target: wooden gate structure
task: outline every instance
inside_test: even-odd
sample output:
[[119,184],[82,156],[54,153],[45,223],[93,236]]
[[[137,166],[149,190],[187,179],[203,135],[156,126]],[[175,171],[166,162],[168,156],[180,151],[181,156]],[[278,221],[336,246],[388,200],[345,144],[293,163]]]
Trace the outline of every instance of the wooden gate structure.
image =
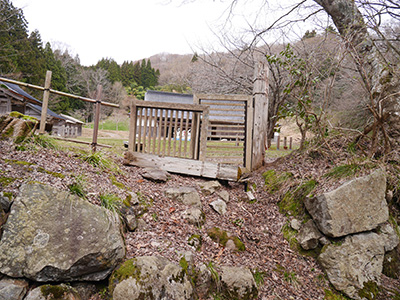
[[131,108],[129,148],[124,163],[142,167],[156,167],[171,172],[229,180],[238,180],[243,172],[253,170],[261,166],[264,160],[266,127],[268,114],[267,83],[267,69],[260,63],[256,69],[253,95],[210,95],[204,94],[194,95],[194,104],[186,104],[143,101],[132,101]]

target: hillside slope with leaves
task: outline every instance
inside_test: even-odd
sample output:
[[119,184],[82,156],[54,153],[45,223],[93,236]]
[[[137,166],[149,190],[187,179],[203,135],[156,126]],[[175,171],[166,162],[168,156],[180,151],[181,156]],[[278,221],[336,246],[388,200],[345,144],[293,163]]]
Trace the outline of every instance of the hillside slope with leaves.
[[[333,290],[314,257],[315,253],[299,252],[295,237],[295,231],[289,227],[289,220],[295,216],[300,216],[305,214],[301,199],[311,193],[317,193],[327,190],[349,179],[363,174],[379,166],[378,162],[362,161],[350,162],[353,156],[340,151],[336,154],[323,148],[293,153],[289,156],[275,161],[252,173],[246,184],[242,183],[223,183],[222,190],[228,192],[227,213],[221,217],[209,205],[218,196],[201,194],[200,186],[209,180],[172,174],[166,183],[158,183],[142,178],[144,170],[136,167],[127,167],[122,164],[122,157],[109,152],[99,152],[93,155],[86,149],[72,146],[57,148],[56,142],[50,139],[47,144],[39,143],[39,140],[20,146],[7,141],[0,142],[0,183],[2,192],[16,196],[21,185],[30,182],[40,182],[74,193],[96,205],[104,205],[104,196],[110,196],[117,201],[123,201],[132,193],[136,193],[146,209],[142,217],[144,225],[141,231],[125,232],[127,251],[127,258],[144,255],[159,255],[178,263],[183,252],[190,251],[193,255],[195,265],[212,264],[217,271],[221,265],[245,266],[252,270],[259,287],[259,299],[347,299]],[[183,213],[186,208],[184,204],[175,202],[164,195],[168,187],[191,186],[199,192],[206,219],[205,224],[199,228],[189,224],[184,220]],[[213,241],[206,232],[213,227],[218,227],[237,236],[244,243],[246,250],[242,252],[232,251]],[[380,299],[388,299],[395,295],[396,286],[400,286],[400,281],[384,277],[383,283],[387,288],[382,290]],[[350,166],[346,174],[326,176],[340,165]],[[201,246],[196,249],[187,242],[193,234],[199,236],[202,242]],[[311,180],[315,181],[311,189],[299,191],[300,187]],[[246,194],[246,190],[253,190],[256,200],[250,202]],[[94,295],[90,299],[106,299],[104,290]],[[289,193],[295,195],[290,202],[283,201]],[[392,167],[399,174],[399,166],[395,163]],[[394,198],[397,202],[399,192],[395,190]],[[280,174],[291,174],[284,178]],[[271,183],[270,178],[278,179]],[[343,146],[338,144],[337,150]],[[274,177],[268,176],[274,173]]]

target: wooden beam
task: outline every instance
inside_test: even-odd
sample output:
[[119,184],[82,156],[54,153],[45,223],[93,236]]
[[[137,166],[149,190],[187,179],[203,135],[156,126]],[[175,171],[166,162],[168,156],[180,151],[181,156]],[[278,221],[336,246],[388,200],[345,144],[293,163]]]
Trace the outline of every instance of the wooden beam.
[[[91,144],[93,143],[89,142],[78,140],[66,138],[57,137],[55,136],[51,136],[51,138],[63,141],[76,143],[88,145],[93,145]],[[101,144],[97,143],[96,145],[100,147],[108,148],[112,148],[113,147],[109,145]]]
[[102,85],[98,85],[97,88],[97,92],[96,97],[97,101],[95,106],[94,121],[94,126],[92,142],[92,151],[95,152],[96,150],[97,141],[99,126],[100,116],[101,110]]
[[162,157],[150,154],[129,151],[125,153],[124,165],[128,165],[147,168],[145,167],[157,168],[168,172],[215,179],[234,181],[238,181],[241,174],[239,167],[217,163],[182,158],[170,157]]

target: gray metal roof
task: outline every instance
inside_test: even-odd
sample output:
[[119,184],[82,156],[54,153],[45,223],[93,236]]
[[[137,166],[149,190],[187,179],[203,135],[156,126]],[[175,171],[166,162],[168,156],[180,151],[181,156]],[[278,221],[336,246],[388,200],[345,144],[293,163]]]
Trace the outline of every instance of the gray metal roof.
[[[42,109],[41,105],[43,105],[41,101],[35,98],[23,90],[22,88],[15,84],[3,82],[4,81],[0,81],[0,86],[3,85],[13,92],[14,93],[19,95],[27,99],[31,103],[27,103],[27,106],[41,113]],[[61,119],[61,120],[65,120],[67,119],[63,117],[48,109],[47,112],[48,115],[54,118]]]
[[167,92],[148,90],[145,94],[145,101],[163,102],[166,103],[176,103],[193,104],[193,95],[191,94],[183,94]]

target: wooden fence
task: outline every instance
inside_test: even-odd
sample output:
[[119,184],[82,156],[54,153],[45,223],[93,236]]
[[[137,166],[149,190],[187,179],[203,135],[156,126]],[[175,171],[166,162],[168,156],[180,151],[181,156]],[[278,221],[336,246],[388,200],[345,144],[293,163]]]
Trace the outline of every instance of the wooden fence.
[[128,150],[140,153],[145,153],[165,156],[187,158],[199,160],[204,160],[205,156],[206,136],[206,131],[208,127],[208,118],[209,110],[207,106],[191,104],[178,104],[143,101],[132,101],[131,108],[129,146]]
[[120,106],[117,104],[101,101],[102,95],[102,87],[99,85],[97,88],[96,99],[93,99],[84,97],[55,90],[50,88],[51,84],[52,71],[46,71],[45,86],[43,87],[13,80],[6,78],[0,77],[0,81],[15,84],[21,86],[38,90],[43,91],[43,97],[41,117],[39,132],[41,134],[45,133],[45,128],[47,116],[47,111],[49,98],[50,94],[56,94],[56,95],[68,97],[95,104],[94,111],[94,129],[93,134],[92,143],[88,143],[86,142],[69,139],[63,139],[67,141],[88,144],[92,145],[92,150],[96,152],[96,146],[109,147],[108,145],[102,145],[97,143],[100,116],[101,106],[107,106],[117,108]]

